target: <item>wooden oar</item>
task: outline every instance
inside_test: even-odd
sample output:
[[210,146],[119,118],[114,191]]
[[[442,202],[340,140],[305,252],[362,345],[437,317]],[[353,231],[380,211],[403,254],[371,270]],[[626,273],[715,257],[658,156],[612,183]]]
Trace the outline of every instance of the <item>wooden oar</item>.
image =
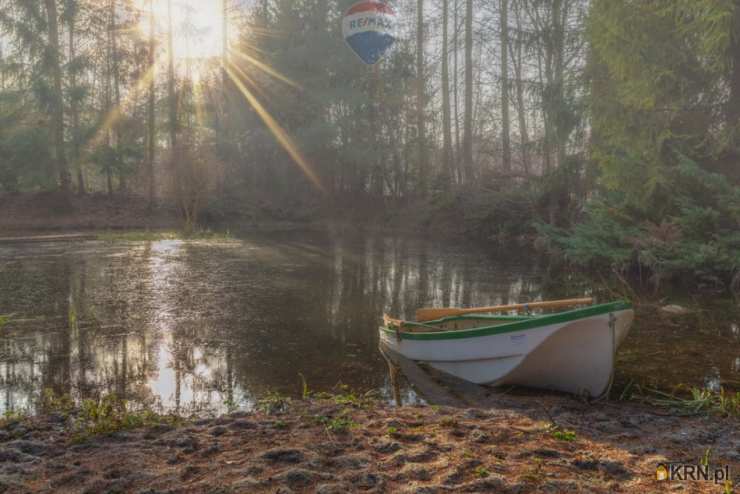
[[575,299],[540,302],[536,302],[525,304],[518,304],[489,307],[463,309],[461,308],[425,308],[416,310],[416,320],[420,322],[438,320],[446,317],[480,313],[495,313],[506,312],[515,310],[530,309],[560,308],[592,304],[593,298],[582,298],[580,299]]
[[443,329],[435,326],[428,325],[418,322],[410,323],[406,321],[394,318],[386,314],[384,314],[383,318],[384,326],[388,328],[396,328],[400,331],[406,329],[410,329],[413,331],[414,328],[423,328],[434,331],[443,331]]

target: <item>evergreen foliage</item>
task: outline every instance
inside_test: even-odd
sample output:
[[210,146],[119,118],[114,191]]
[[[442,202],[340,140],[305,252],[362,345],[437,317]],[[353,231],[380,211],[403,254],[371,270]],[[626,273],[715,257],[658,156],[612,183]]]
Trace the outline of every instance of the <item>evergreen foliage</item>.
[[737,123],[732,117],[737,87],[733,86],[732,73],[736,55],[731,49],[733,39],[740,37],[739,4],[731,1],[662,1],[632,2],[625,0],[595,0],[592,4],[587,36],[591,45],[591,114],[593,129],[591,156],[601,172],[594,198],[587,204],[584,220],[570,229],[560,230],[546,226],[540,227],[573,262],[585,265],[605,265],[622,269],[638,268],[648,271],[655,282],[679,275],[719,275],[729,282],[740,269],[740,233]]

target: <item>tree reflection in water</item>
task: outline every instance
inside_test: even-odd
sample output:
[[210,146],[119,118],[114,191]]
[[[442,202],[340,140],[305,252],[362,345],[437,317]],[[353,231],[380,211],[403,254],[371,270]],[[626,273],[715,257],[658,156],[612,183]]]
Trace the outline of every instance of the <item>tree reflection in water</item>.
[[285,235],[279,237],[221,242],[177,241],[28,245],[1,249],[0,304],[3,313],[16,313],[3,335],[0,369],[4,409],[31,408],[44,388],[79,399],[113,393],[130,400],[184,412],[222,410],[230,404],[248,406],[269,389],[292,395],[300,391],[299,372],[304,374],[311,389],[328,390],[340,382],[362,390],[379,389],[388,399],[392,394],[384,361],[378,353],[376,327],[383,311],[410,315],[419,304],[499,303],[538,295],[534,265],[522,262],[512,269],[509,261],[491,265],[486,253],[397,237],[331,238],[327,236]]
[[[286,234],[277,236],[228,241],[176,241],[26,245],[0,248],[0,313],[15,313],[14,321],[5,328],[0,339],[0,384],[3,394],[0,410],[31,408],[44,388],[79,399],[113,393],[133,401],[183,412],[221,411],[231,405],[249,407],[268,390],[297,396],[301,390],[300,372],[313,390],[328,390],[340,382],[361,390],[378,390],[390,401],[393,395],[386,364],[378,351],[377,326],[384,311],[410,318],[417,307],[432,305],[456,306],[487,305],[582,294],[587,286],[566,273],[549,274],[548,266],[525,250],[494,253],[468,246],[443,245],[421,239],[384,236],[334,238],[329,235]],[[732,355],[725,365],[708,364],[706,369],[731,368],[738,355]],[[405,388],[404,398],[413,400],[413,394]]]

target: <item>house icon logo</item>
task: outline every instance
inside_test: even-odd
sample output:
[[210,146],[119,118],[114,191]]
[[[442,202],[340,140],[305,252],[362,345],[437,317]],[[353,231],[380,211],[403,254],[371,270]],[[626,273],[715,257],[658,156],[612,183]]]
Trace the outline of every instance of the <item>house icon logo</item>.
[[666,465],[664,464],[659,464],[656,470],[656,480],[659,481],[667,481],[669,477],[669,471]]

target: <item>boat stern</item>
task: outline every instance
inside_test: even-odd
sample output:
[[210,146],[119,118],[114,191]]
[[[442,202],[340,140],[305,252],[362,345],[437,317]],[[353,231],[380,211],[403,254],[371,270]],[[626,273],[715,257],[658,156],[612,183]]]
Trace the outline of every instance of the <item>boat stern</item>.
[[630,331],[633,323],[635,315],[634,311],[632,308],[620,311],[615,314],[616,320],[615,328],[616,344],[617,349],[622,345]]

